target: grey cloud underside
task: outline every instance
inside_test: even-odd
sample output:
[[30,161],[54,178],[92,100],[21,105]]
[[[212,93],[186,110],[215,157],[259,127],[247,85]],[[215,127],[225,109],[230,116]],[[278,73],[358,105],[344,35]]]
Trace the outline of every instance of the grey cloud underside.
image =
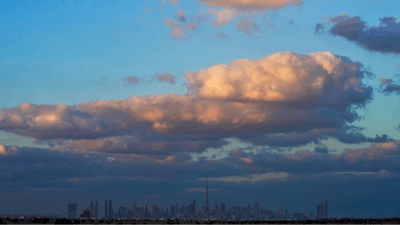
[[[395,16],[379,18],[380,22],[379,26],[373,26],[371,27],[367,26],[366,22],[361,20],[360,17],[350,17],[347,15],[341,15],[330,20],[334,25],[331,27],[330,32],[332,35],[339,36],[343,37],[350,41],[354,42],[366,49],[373,51],[377,51],[385,53],[400,53],[400,24]],[[319,33],[323,28],[322,24],[317,24],[316,29],[316,33]]]
[[[398,160],[400,152],[398,147],[386,153],[382,153],[380,149],[375,147],[370,147],[369,149],[357,150],[359,149],[349,150],[339,155],[341,158],[334,157],[330,154],[314,154],[310,151],[299,151],[291,155],[266,153],[256,154],[237,151],[224,159],[194,162],[185,160],[170,164],[163,164],[157,165],[157,170],[154,170],[154,163],[138,159],[127,159],[121,155],[114,160],[108,160],[109,155],[97,154],[77,154],[70,152],[63,153],[44,149],[20,148],[6,157],[0,155],[1,183],[8,187],[12,182],[15,186],[27,184],[40,186],[42,182],[67,186],[74,182],[78,184],[87,183],[93,181],[106,182],[110,180],[142,181],[159,182],[175,180],[195,181],[200,178],[209,177],[245,176],[254,174],[281,172],[287,173],[291,176],[299,176],[303,179],[307,179],[317,174],[327,176],[351,171],[357,173],[378,173],[383,170],[394,175],[400,171]],[[384,157],[367,158],[366,154],[377,154]],[[252,158],[252,163],[246,163],[239,158]],[[284,182],[292,181],[292,178],[288,177]],[[357,161],[351,162],[354,157],[358,157]],[[261,182],[268,182],[267,180]]]

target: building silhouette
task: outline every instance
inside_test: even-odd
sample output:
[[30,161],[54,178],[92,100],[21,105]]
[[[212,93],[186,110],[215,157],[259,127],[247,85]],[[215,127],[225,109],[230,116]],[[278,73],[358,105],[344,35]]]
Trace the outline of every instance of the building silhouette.
[[323,205],[321,204],[317,204],[317,219],[323,218]]
[[206,193],[205,206],[205,210],[207,214],[209,212],[209,208],[208,193],[208,178],[206,178]]
[[221,213],[225,213],[226,209],[226,207],[225,203],[221,203],[220,206],[220,211]]
[[81,213],[79,217],[82,218],[90,218],[91,217],[90,208],[89,208],[85,210],[84,210],[82,214]]
[[98,214],[98,201],[95,201],[95,204],[93,217],[98,218],[99,217]]
[[108,213],[107,204],[107,200],[105,200],[105,209],[104,218],[108,218]]
[[133,218],[136,218],[137,216],[136,206],[134,203],[132,210],[132,214]]
[[128,215],[127,211],[127,207],[117,207],[117,218],[127,218],[127,213]]
[[106,218],[114,218],[114,212],[112,206],[112,200],[109,200],[109,205],[108,209],[109,207],[108,211],[109,209],[108,213],[108,217]]
[[279,206],[278,210],[278,214],[281,215],[282,215],[282,206]]
[[323,204],[323,208],[322,217],[324,218],[328,218],[328,201],[326,200],[324,200]]
[[90,210],[92,217],[94,213],[94,206],[93,201],[90,201]]
[[71,218],[76,218],[77,216],[77,203],[69,203],[68,206],[68,217]]

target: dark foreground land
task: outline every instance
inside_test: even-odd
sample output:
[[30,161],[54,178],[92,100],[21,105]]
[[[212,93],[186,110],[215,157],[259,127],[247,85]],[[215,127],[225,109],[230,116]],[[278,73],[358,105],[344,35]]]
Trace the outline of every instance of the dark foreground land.
[[335,218],[328,219],[314,220],[273,220],[263,221],[259,220],[245,221],[215,220],[210,221],[200,220],[125,220],[111,219],[105,220],[83,219],[60,219],[42,218],[22,219],[18,219],[4,218],[0,220],[0,224],[68,224],[400,224],[400,218],[371,219],[355,219],[343,218],[339,219]]

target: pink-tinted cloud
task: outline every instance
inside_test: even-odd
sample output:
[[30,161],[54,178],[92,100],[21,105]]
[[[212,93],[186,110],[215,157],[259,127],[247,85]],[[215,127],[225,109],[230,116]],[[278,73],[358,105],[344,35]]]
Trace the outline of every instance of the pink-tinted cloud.
[[171,37],[176,38],[174,39],[184,40],[189,39],[193,36],[187,34],[189,31],[194,30],[198,27],[195,23],[187,23],[186,12],[185,12],[181,10],[177,10],[179,11],[175,12],[174,17],[176,18],[176,22],[171,19],[167,19],[164,21],[165,25],[169,27],[171,29],[170,33]]
[[211,8],[207,11],[216,18],[214,21],[214,25],[218,27],[230,22],[234,17],[240,14],[241,13],[235,10],[236,9],[228,8],[223,8],[219,10],[218,10],[215,8]]
[[58,140],[57,142],[59,146],[57,150],[64,151],[70,150],[71,151],[88,152],[117,153],[141,155],[165,156],[182,152],[193,153],[200,153],[208,148],[216,148],[221,146],[224,142],[219,140],[198,140],[200,141],[192,140],[153,140],[155,141],[145,140],[139,137],[131,136],[121,136],[91,139],[69,140]]
[[235,8],[250,9],[271,8],[279,9],[288,5],[293,5],[297,6],[302,4],[302,0],[199,0],[202,2],[206,4],[211,6],[222,7],[230,7]]
[[238,31],[246,33],[249,37],[250,36],[254,35],[259,36],[258,31],[259,33],[260,27],[255,22],[245,19],[246,20],[241,20],[236,23],[236,28],[237,26]]
[[[228,23],[236,17],[241,15],[245,13],[251,15],[251,14],[264,12],[269,9],[279,9],[289,5],[298,6],[302,4],[302,0],[199,0],[209,7],[209,13],[215,17],[214,25],[221,26]],[[259,27],[255,22],[247,20],[244,21],[249,21],[247,26],[244,24],[243,19],[241,23],[237,24],[239,31],[254,30]]]
[[290,52],[285,53],[276,53],[265,58],[254,60],[242,59],[233,61],[230,65],[221,64],[193,73],[186,74],[186,79],[188,79],[192,92],[200,95],[205,98],[219,99],[237,101],[292,102],[300,102],[306,100],[315,100],[319,101],[323,100],[327,104],[335,104],[339,103],[339,96],[326,90],[334,88],[341,93],[346,92],[349,88],[357,91],[363,94],[361,79],[356,75],[361,65],[336,56],[329,52],[312,53],[309,55],[301,55]]
[[[175,141],[183,141],[185,135],[191,135],[198,141],[207,140],[211,136],[224,138],[232,136],[248,139],[265,135],[262,139],[275,143],[287,140],[292,141],[292,145],[302,145],[322,136],[335,134],[345,124],[359,118],[356,112],[350,110],[352,106],[365,104],[372,96],[372,88],[363,85],[362,63],[353,62],[348,58],[335,56],[329,52],[315,53],[304,55],[287,52],[274,54],[258,60],[241,59],[233,61],[230,65],[223,64],[186,74],[190,92],[186,95],[169,94],[159,95],[151,95],[139,97],[135,95],[125,99],[109,100],[102,100],[95,102],[88,102],[73,106],[59,105],[38,105],[26,103],[14,108],[2,108],[0,116],[0,129],[41,140],[57,138],[66,141],[73,138],[72,145],[78,146],[82,143],[86,143],[77,149],[92,149],[86,146],[97,146],[98,152],[110,145],[115,150],[128,151],[122,143],[135,143],[137,136],[131,132],[151,132],[155,138],[164,135],[175,137]],[[147,150],[156,152],[154,143],[143,144]],[[134,137],[131,141],[118,137],[126,135]],[[171,146],[162,140],[157,144]],[[252,159],[242,157],[244,161],[250,163]],[[282,140],[279,133],[288,134]],[[202,151],[200,148],[194,151]]]
[[176,76],[173,75],[169,73],[164,72],[163,74],[159,73],[157,73],[155,74],[155,78],[160,82],[164,82],[172,84],[175,84],[176,80],[175,82]]
[[124,80],[127,84],[131,84],[136,85],[140,82],[140,78],[136,76],[129,76],[124,79]]
[[17,147],[13,146],[7,146],[0,144],[0,157],[2,156],[6,156],[11,154],[15,154],[18,150]]
[[378,143],[372,144],[370,147],[361,149],[352,149],[346,148],[342,157],[349,161],[351,163],[356,163],[357,161],[364,160],[375,160],[383,158],[398,157],[400,157],[400,141],[392,141],[394,142]]
[[168,3],[172,5],[175,5],[179,3],[178,0],[161,0],[161,1],[163,4]]

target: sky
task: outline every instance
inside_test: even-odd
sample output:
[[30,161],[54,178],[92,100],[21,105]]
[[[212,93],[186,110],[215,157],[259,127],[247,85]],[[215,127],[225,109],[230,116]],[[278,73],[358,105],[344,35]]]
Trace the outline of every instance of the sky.
[[176,203],[188,206],[194,198],[199,206],[204,205],[205,193],[205,179],[209,178],[209,200],[211,206],[218,203],[243,206],[257,202],[263,207],[276,212],[280,206],[292,212],[316,213],[316,205],[328,199],[330,216],[381,217],[399,217],[400,155],[400,45],[399,0],[192,0],[94,1],[20,1],[0,1],[0,207],[0,214],[62,214],[67,211],[67,203],[78,203],[78,211],[88,208],[90,200],[99,201],[100,217],[104,210],[104,200],[113,199],[113,207],[156,204],[164,208]]

